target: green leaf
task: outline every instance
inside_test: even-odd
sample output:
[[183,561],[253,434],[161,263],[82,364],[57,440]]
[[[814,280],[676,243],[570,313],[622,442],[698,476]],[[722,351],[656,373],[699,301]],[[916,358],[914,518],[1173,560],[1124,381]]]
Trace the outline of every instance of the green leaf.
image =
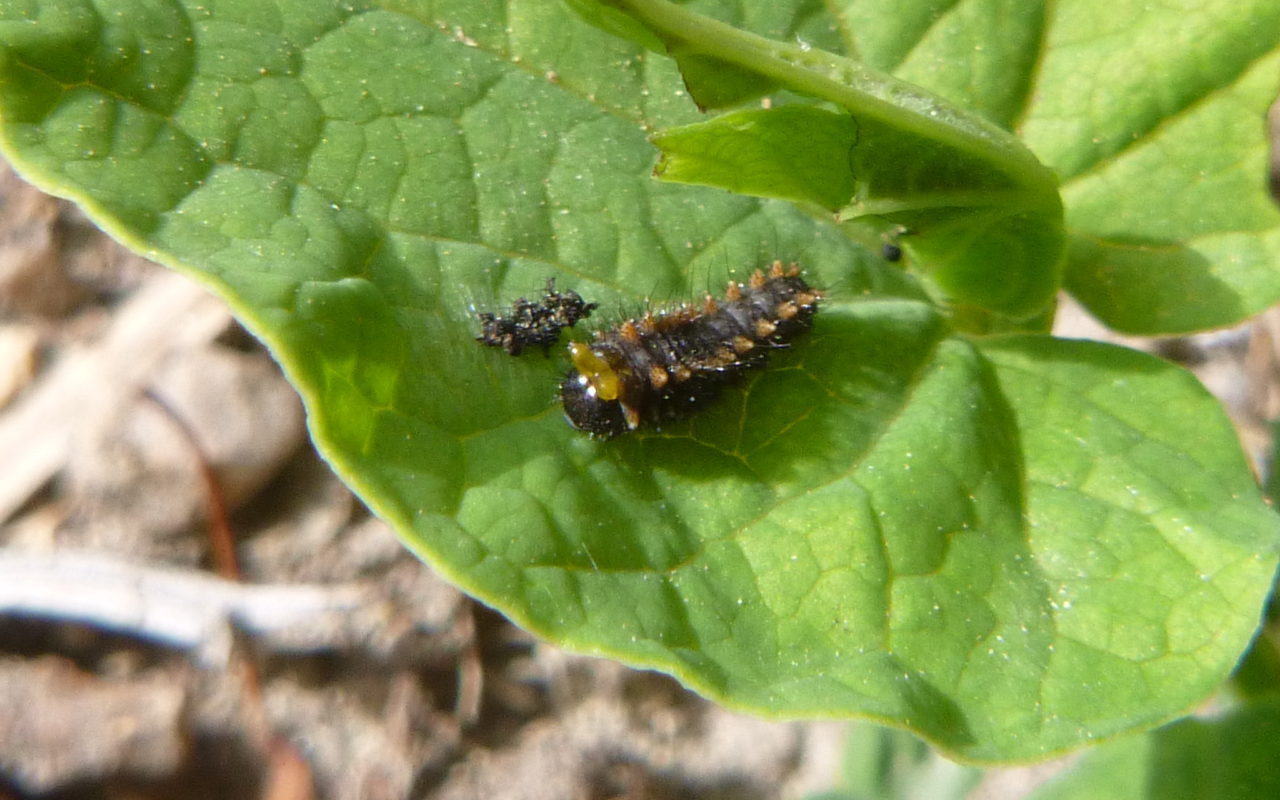
[[[1210,397],[1188,373],[1136,351],[1094,343],[1029,337],[991,341],[981,349],[994,366],[1016,417],[1025,461],[1026,540],[1053,615],[1054,642],[1034,697],[1042,712],[1093,727],[1091,719],[1131,717],[1142,712],[1150,697],[1168,692],[1183,693],[1185,708],[1214,688],[1204,669],[1225,637],[1243,645],[1251,636],[1275,566],[1276,521],[1271,512],[1253,503],[1257,490],[1228,439],[1235,434]],[[1233,646],[1209,672],[1231,669],[1240,651]],[[1081,681],[1086,674],[1109,676],[1106,686]],[[1096,736],[1120,731],[1094,728]]]
[[[290,0],[171,5],[152,0],[30,2],[0,1],[0,147],[34,182],[77,201],[118,239],[213,286],[271,348],[306,401],[314,440],[335,469],[433,568],[526,627],[567,647],[661,669],[730,706],[779,715],[860,715],[906,728],[967,759],[1030,758],[1172,718],[1220,683],[1250,637],[1275,566],[1276,519],[1260,500],[1223,412],[1184,371],[1129,351],[1034,337],[973,343],[958,337],[918,282],[854,245],[839,225],[784,204],[655,180],[649,132],[698,118],[674,64],[582,23],[559,4],[524,0],[339,7]],[[514,358],[475,343],[477,309],[498,310],[552,278],[616,315],[643,308],[648,297],[683,301],[774,258],[799,262],[827,295],[812,332],[692,420],[602,443],[567,427],[554,398],[564,356]]]
[[1019,133],[1031,150],[1061,176],[1069,239],[1066,287],[1106,324],[1122,331],[1147,334],[1176,333],[1234,324],[1280,300],[1280,211],[1266,192],[1267,140],[1262,121],[1277,92],[1275,76],[1280,70],[1280,5],[1270,0],[1221,0],[1173,5],[1127,0],[1057,2],[846,0],[853,49],[874,65],[932,90]]
[[632,42],[647,49],[657,52],[665,52],[665,47],[660,38],[651,33],[645,26],[623,12],[589,0],[565,0],[566,4],[591,24],[603,30]]
[[842,4],[850,38],[849,51],[878,69],[889,71],[902,80],[926,87],[1008,129],[1014,129],[1031,90],[1037,89],[1034,80],[1046,29],[1053,24],[1053,10],[1046,10],[1046,3],[1033,0],[846,0]]
[[[1233,323],[1266,309],[1280,296],[1280,211],[1266,190],[1267,149],[1259,116],[1276,96],[1276,76],[1280,71],[1280,28],[1276,26],[1272,51],[1230,82],[1190,101],[1189,107],[1163,120],[1159,128],[1144,132],[1122,152],[1100,159],[1068,181],[1064,189],[1072,235],[1067,286],[1093,313],[1118,330],[1148,334],[1188,332]],[[1220,42],[1223,50],[1238,46],[1235,40]]]
[[733,107],[777,90],[777,85],[753,70],[695,53],[677,53],[675,58],[691,96],[701,110]]
[[[949,301],[1018,320],[1044,312],[1060,284],[1060,257],[1064,242],[1056,180],[1010,134],[931,95],[852,60],[802,44],[780,42],[742,31],[663,0],[606,0],[598,5],[626,11],[645,24],[684,66],[695,59],[699,69],[682,73],[695,98],[711,97],[736,102],[779,86],[835,105],[850,115],[851,121],[839,123],[812,116],[763,121],[787,111],[755,112],[756,124],[745,126],[741,114],[699,125],[656,139],[666,158],[690,163],[686,169],[662,171],[663,177],[787,199],[816,199],[847,221],[858,220],[880,232],[911,231],[904,245]],[[825,159],[838,181],[813,168],[794,173],[778,187],[740,177],[774,174],[800,162],[815,166]],[[762,156],[757,145],[772,145],[776,138],[758,139],[766,131],[785,135],[790,147],[773,159]],[[855,190],[839,197],[831,184],[842,184],[846,166],[851,167]],[[758,87],[743,78],[743,70],[758,76]],[[726,133],[732,133],[736,144],[725,145]],[[830,128],[844,127],[836,141]],[[812,152],[804,152],[811,140],[819,144]],[[842,146],[852,131],[853,147]],[[667,143],[680,149],[666,152]]]
[[1070,771],[1030,795],[1033,800],[1096,800],[1251,800],[1280,796],[1280,768],[1275,757],[1275,743],[1280,734],[1280,699],[1272,698],[1237,707],[1215,718],[1184,720],[1146,735],[1124,739],[1091,752]]
[[746,111],[722,115],[707,123],[672,128],[654,135],[653,141],[662,153],[654,174],[668,181],[722,187],[741,194],[773,197],[833,210],[843,207],[853,199],[855,181],[851,159],[858,128],[847,115],[807,106],[785,106],[772,112]]

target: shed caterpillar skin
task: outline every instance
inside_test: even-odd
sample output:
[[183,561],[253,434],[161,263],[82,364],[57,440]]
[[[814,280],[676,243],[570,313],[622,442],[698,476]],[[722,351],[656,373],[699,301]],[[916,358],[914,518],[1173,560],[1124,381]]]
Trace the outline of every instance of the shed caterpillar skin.
[[627,320],[613,329],[597,332],[592,343],[573,342],[569,346],[573,368],[561,383],[561,395],[565,413],[570,424],[594,437],[607,438],[691,414],[748,370],[764,366],[771,350],[785,346],[793,337],[809,329],[823,292],[810,287],[800,275],[799,267],[775,261],[767,273],[757,270],[746,284],[730,282],[721,301],[708,296],[703,304]]
[[511,355],[518,356],[528,347],[542,347],[545,355],[549,355],[551,346],[557,343],[562,329],[573,326],[579,321],[588,317],[598,304],[586,303],[575,291],[555,292],[555,278],[548,278],[541,302],[533,302],[521,297],[513,303],[511,316],[505,317],[483,312],[478,314],[483,329],[476,340],[486,345],[501,348]]

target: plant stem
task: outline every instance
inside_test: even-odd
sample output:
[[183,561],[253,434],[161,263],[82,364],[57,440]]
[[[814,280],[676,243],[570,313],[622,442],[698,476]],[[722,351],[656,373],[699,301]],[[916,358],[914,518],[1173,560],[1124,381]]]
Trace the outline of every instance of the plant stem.
[[874,117],[896,128],[976,154],[1023,186],[1056,189],[1057,180],[1015,136],[978,116],[954,106],[924,90],[857,62],[822,50],[768,39],[685,9],[666,0],[609,0],[610,4],[623,9],[654,31],[673,52],[709,56],[755,72],[795,91],[831,102],[859,116]]

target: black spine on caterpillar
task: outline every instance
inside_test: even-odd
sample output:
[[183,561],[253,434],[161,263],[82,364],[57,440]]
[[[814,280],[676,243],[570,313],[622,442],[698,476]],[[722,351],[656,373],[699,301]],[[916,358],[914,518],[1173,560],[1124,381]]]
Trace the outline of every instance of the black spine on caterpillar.
[[769,353],[809,328],[823,292],[809,287],[796,267],[774,262],[767,274],[757,270],[747,284],[730,283],[722,301],[708,297],[702,307],[686,307],[625,322],[613,329],[596,333],[594,342],[569,344],[573,366],[560,387],[566,417],[574,427],[598,438],[610,438],[643,426],[687,416],[748,370],[765,365]]
[[588,317],[598,304],[587,303],[574,291],[556,292],[554,286],[555,278],[548,278],[542,300],[536,303],[521,297],[513,303],[511,317],[503,317],[485,312],[478,313],[483,328],[476,340],[488,346],[500,347],[513,356],[519,356],[526,347],[540,346],[548,356],[550,347],[557,343],[562,329],[573,326],[579,321]]

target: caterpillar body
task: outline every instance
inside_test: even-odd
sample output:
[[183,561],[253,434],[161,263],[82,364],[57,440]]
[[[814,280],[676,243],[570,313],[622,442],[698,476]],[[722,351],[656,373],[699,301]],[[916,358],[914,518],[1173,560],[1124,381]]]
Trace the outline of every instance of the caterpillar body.
[[809,329],[823,292],[808,286],[796,265],[787,266],[775,261],[767,272],[757,270],[746,284],[730,282],[721,300],[707,297],[704,303],[627,320],[614,328],[597,332],[591,343],[573,342],[569,346],[573,367],[560,386],[565,415],[572,426],[597,438],[609,438],[645,427],[655,427],[695,412],[718,394],[722,387],[739,379],[746,371],[764,366],[771,351],[787,345],[795,336]]

